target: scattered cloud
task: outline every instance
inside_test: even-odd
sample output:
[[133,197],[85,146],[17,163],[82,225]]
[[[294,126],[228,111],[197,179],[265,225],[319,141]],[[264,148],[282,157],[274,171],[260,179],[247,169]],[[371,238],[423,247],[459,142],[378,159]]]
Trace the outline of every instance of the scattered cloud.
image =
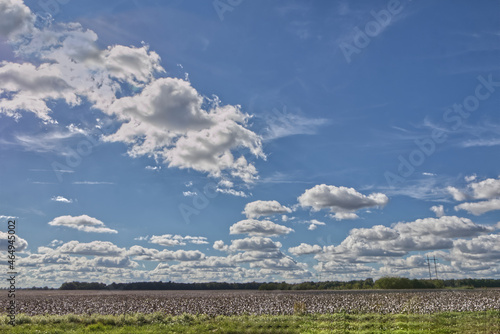
[[322,226],[327,225],[323,222],[321,222],[315,219],[314,219],[307,222],[306,223],[310,224],[308,228],[308,230],[312,230],[311,231],[315,230],[318,226]]
[[253,219],[247,219],[238,222],[234,224],[230,227],[230,234],[248,234],[252,236],[275,236],[289,234],[290,232],[294,232],[294,230],[288,227],[281,225],[277,224],[267,220],[261,221]]
[[120,268],[134,268],[139,266],[138,262],[132,261],[131,261],[129,257],[97,257],[92,260],[92,264],[97,267]]
[[200,260],[205,258],[205,254],[197,250],[192,251],[180,250],[175,251],[165,250],[160,251],[156,249],[151,249],[140,246],[135,245],[130,248],[126,253],[127,256],[130,256],[137,260],[152,261],[195,261]]
[[487,212],[498,210],[500,210],[500,198],[497,198],[488,200],[476,202],[468,202],[462,203],[454,207],[456,211],[460,210],[464,210],[474,215],[481,215]]
[[149,239],[150,243],[158,244],[164,246],[184,246],[188,242],[194,244],[208,244],[206,237],[201,237],[183,236],[178,235],[166,234],[158,236],[154,235]]
[[65,203],[73,203],[73,200],[72,199],[68,199],[62,196],[54,196],[50,199],[53,201]]
[[[37,169],[30,169],[30,171],[39,172],[54,172],[53,170]],[[62,170],[58,170],[58,173],[73,173],[76,171],[72,170],[64,170],[60,169]]]
[[280,249],[282,245],[280,242],[275,242],[269,238],[261,237],[253,237],[249,238],[232,240],[229,249],[233,251],[239,250],[250,251],[276,251]]
[[494,179],[491,178],[475,183],[470,183],[469,186],[472,190],[474,199],[491,199],[496,197],[500,197],[500,179]]
[[248,218],[258,218],[262,216],[269,216],[277,214],[291,213],[292,211],[290,208],[283,206],[277,201],[274,200],[270,201],[265,201],[260,200],[248,203],[247,203],[243,212]]
[[174,78],[161,78],[153,81],[139,94],[118,99],[107,109],[107,113],[117,115],[124,122],[117,133],[104,137],[104,141],[125,143],[129,145],[129,156],[136,157],[145,155],[163,160],[169,167],[188,168],[207,173],[216,177],[222,177],[222,173],[227,170],[232,177],[237,177],[246,182],[253,182],[257,177],[257,172],[254,166],[248,162],[243,155],[235,158],[231,151],[237,148],[246,148],[256,157],[266,158],[262,151],[260,137],[246,127],[250,116],[241,112],[239,106],[220,106],[216,102],[208,112],[202,108],[204,98],[185,80]]
[[[9,240],[13,240],[11,239],[13,238],[9,239],[9,236],[12,236],[6,232],[1,232],[0,230],[0,250],[1,250],[3,254],[7,254],[9,243],[10,245]],[[28,246],[28,242],[24,239],[16,235],[15,238],[14,242],[15,250],[21,252],[25,250]]]
[[454,247],[451,254],[459,259],[467,259],[475,261],[497,261],[500,257],[500,234],[490,234],[488,235],[484,235],[478,236],[469,240],[464,239],[456,240],[454,243]]
[[474,222],[467,218],[452,216],[445,216],[438,218],[433,218],[417,219],[416,221],[408,223],[398,223],[394,225],[394,229],[400,233],[405,235],[422,236],[430,235],[444,238],[471,237],[483,233],[491,232],[495,229],[489,226],[476,224]]
[[[74,155],[75,153],[67,144],[68,140],[82,135],[82,133],[70,127],[63,129],[58,128],[57,125],[46,125],[48,129],[47,131],[40,133],[18,134],[15,135],[13,144],[21,147],[26,151],[40,153],[51,153],[57,155],[68,157]],[[71,173],[75,171],[67,170],[61,168],[61,173]],[[39,169],[36,171],[40,172],[49,170],[43,170]],[[54,172],[52,169],[50,172]]]
[[382,259],[391,258],[401,258],[413,251],[452,249],[456,239],[475,237],[493,232],[497,227],[477,224],[466,218],[451,216],[444,216],[439,218],[432,218],[418,219],[412,222],[403,222],[397,223],[390,227],[378,225],[368,228],[356,228],[351,230],[346,238],[338,245],[325,246],[322,252],[317,253],[314,258],[321,262],[352,263],[358,262],[365,263],[378,262]]
[[265,119],[267,126],[264,132],[263,139],[267,141],[294,135],[314,135],[320,127],[326,125],[331,122],[327,119],[319,118],[309,118],[296,114],[288,113],[285,107],[281,113],[278,109],[274,109],[270,115],[266,115]]
[[113,182],[99,181],[76,181],[71,184],[80,185],[111,185],[115,184]]
[[[131,157],[147,156],[152,157],[170,167],[195,170],[216,177],[228,176],[239,179],[246,183],[253,183],[259,176],[254,164],[248,162],[244,155],[234,156],[236,150],[246,149],[253,156],[266,159],[262,149],[261,137],[249,129],[248,122],[251,116],[241,111],[239,105],[221,105],[217,97],[211,100],[201,95],[187,80],[167,76],[158,54],[145,45],[139,47],[115,45],[102,49],[97,43],[98,36],[94,31],[83,28],[79,23],[48,23],[35,25],[35,15],[19,0],[4,0],[0,6],[0,34],[7,37],[15,48],[15,52],[24,62],[0,62],[0,75],[3,97],[0,101],[0,113],[18,119],[24,113],[31,112],[43,122],[56,124],[51,108],[53,101],[61,101],[71,107],[81,106],[84,102],[116,119],[121,125],[116,132],[102,137],[103,142],[120,142],[129,146],[128,153]],[[125,91],[123,87],[134,87]]]
[[432,206],[430,209],[431,211],[435,213],[438,218],[444,216],[444,209],[443,205],[439,205],[437,206]]
[[219,240],[214,242],[213,248],[220,251],[226,251],[228,250],[228,246],[224,244],[225,243],[221,240]]
[[221,188],[217,188],[216,191],[220,193],[226,194],[239,197],[242,197],[245,198],[250,196],[243,191],[239,191],[232,189]]
[[113,229],[107,228],[103,222],[95,218],[91,217],[87,215],[75,216],[68,216],[63,216],[57,217],[52,220],[48,224],[52,226],[61,226],[73,228],[82,231],[86,232],[105,233],[118,233],[118,231]]
[[356,214],[351,212],[337,212],[334,214],[329,216],[337,220],[350,220],[357,219],[360,217]]
[[500,179],[494,179],[490,178],[476,182],[472,182],[478,179],[475,174],[470,176],[466,176],[465,179],[468,183],[467,187],[463,191],[451,186],[447,188],[448,191],[453,197],[456,201],[463,201],[469,199],[490,199],[500,197]]
[[50,242],[48,246],[51,247],[56,247],[62,245],[64,242],[60,240],[54,239],[54,240]]
[[408,179],[403,183],[396,187],[377,187],[389,196],[405,196],[419,200],[428,201],[443,201],[447,199],[450,193],[446,188],[446,185],[450,183],[451,179],[445,176],[436,176],[432,177],[423,177],[412,179]]
[[298,199],[300,206],[304,208],[310,207],[314,211],[318,211],[324,209],[328,209],[334,214],[334,218],[339,220],[346,219],[354,219],[358,216],[353,212],[363,208],[376,207],[384,207],[388,202],[388,197],[381,193],[373,193],[367,196],[358,192],[353,188],[331,186],[322,184],[306,190]]
[[84,255],[93,256],[120,257],[124,255],[126,250],[124,248],[120,248],[114,244],[108,241],[93,241],[89,243],[81,243],[78,241],[73,240],[62,245],[58,247],[55,251],[59,253],[66,254]]
[[477,179],[477,175],[475,174],[471,174],[473,175],[465,176],[464,179],[466,182],[471,182],[476,180]]
[[451,186],[448,186],[446,189],[452,196],[454,200],[459,201],[463,201],[467,199],[467,195],[463,193],[463,192],[456,188]]
[[[298,204],[286,206],[274,200],[247,202],[243,212],[246,218],[229,227],[230,236],[245,234],[244,239],[214,241],[212,248],[224,256],[207,256],[199,250],[177,250],[148,248],[136,245],[121,247],[109,241],[80,242],[45,239],[35,253],[28,249],[28,242],[16,235],[16,251],[23,252],[18,259],[27,280],[55,284],[76,279],[108,281],[138,281],[168,279],[179,281],[224,281],[303,280],[312,278],[311,268],[330,277],[348,279],[389,275],[425,276],[425,255],[434,255],[443,259],[441,266],[444,276],[493,277],[499,273],[500,245],[499,224],[479,224],[467,218],[446,215],[443,204],[429,207],[436,217],[397,222],[389,226],[380,225],[351,229],[343,240],[323,246],[301,242],[317,233],[292,234],[293,229],[272,221],[303,223],[311,232],[326,223],[303,217],[304,212],[296,212],[299,207],[315,212],[326,210],[326,216],[338,220],[356,219],[375,207],[384,207],[389,201],[388,195],[404,195],[421,200],[449,200],[450,196],[457,202],[453,209],[477,215],[500,209],[500,178],[483,179],[475,174],[466,176],[456,184],[441,173],[419,172],[399,187],[366,194],[351,188],[300,181],[302,171],[268,171],[270,176],[260,181],[254,158],[265,160],[263,142],[295,135],[314,135],[331,120],[274,110],[270,115],[259,118],[246,113],[239,105],[223,105],[217,97],[207,98],[187,79],[170,77],[161,64],[160,56],[144,43],[141,47],[118,45],[102,47],[97,34],[77,23],[58,23],[33,14],[22,0],[0,0],[0,39],[5,39],[16,56],[15,61],[0,61],[0,115],[16,121],[27,115],[37,118],[44,128],[37,133],[13,133],[12,142],[1,142],[32,152],[55,154],[68,157],[70,143],[77,136],[88,136],[91,131],[80,125],[60,125],[58,121],[68,121],[60,114],[69,108],[88,107],[114,120],[113,130],[98,140],[123,144],[131,158],[150,157],[153,165],[143,167],[148,171],[159,171],[164,167],[194,170],[217,179],[215,192],[241,197],[252,196],[249,185],[258,182],[297,184],[306,182],[310,188],[297,198]],[[76,216],[65,215],[54,218],[48,225],[71,228],[82,232],[119,233],[97,219],[86,215]],[[147,241],[151,247],[195,246],[207,248],[209,243],[206,237],[165,234],[133,238],[138,241]],[[465,124],[456,132],[474,134],[472,140],[452,141],[460,147],[492,147],[500,145],[497,125],[475,130]],[[311,39],[314,23],[303,19],[291,21],[289,28],[301,39]],[[282,252],[282,244],[270,238],[296,239],[298,246],[288,248],[288,253],[294,256],[312,255],[307,263],[302,263]],[[342,0],[336,9],[339,16],[364,14]],[[309,5],[288,4],[278,10],[282,15],[299,14]],[[114,185],[113,181],[74,181],[72,185]],[[202,194],[188,181],[183,196],[192,197]],[[73,203],[77,200],[58,195],[49,199],[54,202]],[[7,249],[9,234],[0,231],[0,248]],[[408,140],[422,140],[421,136],[400,128]],[[28,207],[20,211],[44,215],[37,209]],[[158,262],[154,270],[145,270],[152,265],[141,261]],[[256,130],[255,122],[265,122],[264,129]],[[30,171],[53,173],[51,169],[31,169]],[[67,167],[57,173],[75,173]],[[28,183],[55,184],[28,179]],[[1,215],[0,219],[13,219],[17,217]],[[313,180],[318,175],[307,175],[307,180]]]
[[462,203],[454,207],[455,211],[464,210],[474,215],[481,215],[487,212],[498,210],[500,210],[500,178],[496,179],[490,178],[481,181],[473,182],[477,180],[477,177],[474,173],[473,175],[464,177],[468,184],[464,190],[460,190],[454,187],[448,187],[447,189],[456,201],[475,200],[482,200],[484,201]]
[[298,246],[289,248],[288,251],[289,252],[294,255],[298,256],[310,254],[316,254],[322,251],[322,247],[318,245],[311,245],[304,243],[302,243]]
[[461,146],[466,148],[475,147],[486,147],[499,146],[500,144],[500,138],[496,138],[486,139],[482,138],[484,139],[478,139],[468,140],[462,143],[461,142]]

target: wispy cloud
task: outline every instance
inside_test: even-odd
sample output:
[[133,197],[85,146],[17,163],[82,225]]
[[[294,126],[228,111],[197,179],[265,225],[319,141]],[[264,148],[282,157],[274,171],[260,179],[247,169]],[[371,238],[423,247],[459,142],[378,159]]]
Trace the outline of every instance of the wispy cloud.
[[[68,145],[68,141],[73,138],[88,135],[87,131],[83,130],[72,124],[71,124],[64,128],[54,128],[55,125],[45,125],[49,126],[49,130],[46,132],[34,134],[18,134],[14,136],[14,142],[9,143],[11,144],[20,146],[27,151],[41,153],[52,153],[65,156],[68,155],[69,146]],[[30,171],[42,172],[47,170],[39,169],[34,169]]]
[[302,2],[288,2],[285,4],[281,4],[275,8],[275,9],[279,15],[284,16],[291,14],[297,13],[302,14],[306,11],[310,11],[311,7],[309,4]]
[[377,187],[378,190],[383,191],[389,196],[406,196],[420,200],[433,201],[440,201],[449,202],[449,193],[446,187],[454,183],[455,179],[445,176],[427,176],[423,175],[423,177],[412,180],[406,180],[406,182],[396,187]]
[[258,181],[257,182],[266,184],[267,183],[296,183],[311,184],[315,182],[311,181],[298,180],[299,176],[297,173],[291,174],[280,172],[274,172],[274,173],[268,176],[266,176],[262,178]]
[[295,135],[315,135],[320,127],[330,123],[330,120],[322,118],[310,118],[297,114],[288,113],[285,108],[281,111],[274,109],[271,115],[266,116],[265,119],[267,126],[264,132],[263,137],[264,140],[270,140]]
[[115,184],[113,182],[99,181],[76,181],[71,184],[80,185],[111,185]]
[[238,191],[233,189],[217,188],[216,191],[220,193],[227,194],[239,197],[243,197],[245,198],[251,196],[251,194],[248,194],[242,191]]
[[484,147],[499,146],[500,144],[500,138],[492,138],[490,139],[478,139],[468,140],[461,143],[460,145],[465,148],[474,147]]
[[[40,172],[54,172],[53,170],[45,169],[29,169],[29,171]],[[59,173],[73,173],[76,171],[72,170],[58,170]]]

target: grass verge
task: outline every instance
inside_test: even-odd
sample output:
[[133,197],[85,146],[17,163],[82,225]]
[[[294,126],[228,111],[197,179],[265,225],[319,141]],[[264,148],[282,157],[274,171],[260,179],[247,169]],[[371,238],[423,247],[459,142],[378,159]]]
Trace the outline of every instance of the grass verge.
[[345,313],[327,314],[282,315],[274,316],[267,315],[221,316],[193,315],[187,314],[176,316],[167,315],[159,313],[149,314],[95,315],[35,316],[31,317],[21,314],[16,317],[17,325],[13,326],[7,324],[8,320],[6,316],[1,317],[0,333],[24,334],[37,333],[65,334],[88,333],[110,333],[115,334],[136,333],[141,334],[148,333],[389,333],[500,333],[500,311],[487,311],[485,312],[450,312],[421,315],[417,314],[349,314]]

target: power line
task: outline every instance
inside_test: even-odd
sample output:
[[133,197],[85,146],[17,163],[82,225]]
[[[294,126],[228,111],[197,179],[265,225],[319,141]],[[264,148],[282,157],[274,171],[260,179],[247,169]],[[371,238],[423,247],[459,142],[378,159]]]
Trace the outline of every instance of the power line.
[[436,279],[438,279],[438,275],[437,271],[436,260],[435,256],[433,257],[435,269]]
[[430,261],[428,255],[427,257],[427,261],[429,273],[429,277],[430,281],[432,279],[431,274]]

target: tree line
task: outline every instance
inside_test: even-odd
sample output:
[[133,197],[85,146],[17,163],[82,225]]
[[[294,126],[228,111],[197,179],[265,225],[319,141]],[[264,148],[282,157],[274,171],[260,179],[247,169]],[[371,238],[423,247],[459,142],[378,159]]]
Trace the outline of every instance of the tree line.
[[108,284],[93,282],[66,282],[61,285],[60,290],[349,290],[372,289],[431,289],[454,288],[483,288],[500,287],[500,279],[454,279],[442,280],[412,279],[401,277],[383,277],[375,281],[371,277],[364,280],[354,280],[345,282],[341,281],[305,282],[300,283],[272,282],[262,282],[236,283],[218,282],[196,283],[156,282],[113,283]]

